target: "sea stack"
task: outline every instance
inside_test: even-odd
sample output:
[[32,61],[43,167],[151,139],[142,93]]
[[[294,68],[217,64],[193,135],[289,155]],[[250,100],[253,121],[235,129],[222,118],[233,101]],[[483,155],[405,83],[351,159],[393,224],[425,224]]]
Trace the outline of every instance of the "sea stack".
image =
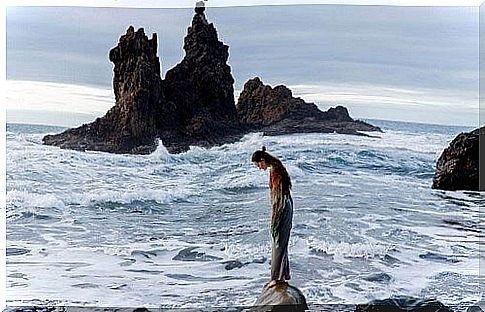
[[264,84],[258,76],[247,81],[245,84],[238,101],[237,110],[239,118],[243,122],[253,131],[262,131],[266,135],[278,135],[296,133],[307,133],[316,132],[329,133],[334,132],[348,134],[352,134],[363,135],[358,131],[381,131],[379,128],[361,121],[356,121],[351,118],[346,108],[342,106],[331,108],[325,112],[321,111],[314,103],[307,103],[302,98],[293,97],[292,91],[283,85],[279,85],[273,88]]
[[435,174],[433,181],[432,188],[454,191],[457,190],[464,190],[479,191],[479,135],[485,135],[485,127],[483,127],[468,133],[462,133],[457,136],[443,152],[437,162]]
[[192,23],[184,40],[185,56],[181,62],[167,72],[164,81],[164,89],[169,105],[174,108],[172,119],[176,120],[177,130],[161,126],[162,131],[171,131],[176,130],[174,140],[164,140],[163,132],[161,136],[164,145],[171,151],[180,151],[187,150],[191,144],[207,147],[225,143],[233,142],[242,137],[244,130],[237,117],[234,95],[234,79],[231,73],[231,69],[227,63],[229,55],[229,47],[218,40],[217,31],[212,23],[208,23],[203,9],[196,7]]
[[64,148],[79,150],[91,150],[115,153],[124,153],[145,154],[153,152],[156,148],[157,120],[160,116],[159,111],[160,106],[164,101],[160,73],[160,65],[157,53],[157,38],[155,33],[149,40],[142,27],[136,31],[130,26],[125,35],[121,36],[118,45],[110,51],[109,58],[114,64],[114,71],[113,86],[116,103],[104,116],[92,122],[56,135],[48,135],[43,138],[44,144],[57,146]]

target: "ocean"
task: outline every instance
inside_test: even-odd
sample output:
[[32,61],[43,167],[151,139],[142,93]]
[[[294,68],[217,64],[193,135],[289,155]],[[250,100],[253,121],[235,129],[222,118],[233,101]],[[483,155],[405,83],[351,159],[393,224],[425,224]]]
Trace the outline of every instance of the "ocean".
[[170,155],[161,144],[152,155],[124,155],[66,150],[41,144],[44,134],[58,133],[66,128],[7,123],[7,216],[7,305],[61,305],[68,306],[194,308],[244,306],[253,304],[270,276],[269,203],[268,172],[258,170],[250,161],[251,154],[263,145],[286,165],[293,182],[294,218],[289,250],[292,283],[303,292],[310,306],[322,304],[354,304],[403,295],[421,298],[434,298],[461,311],[480,299],[479,262],[480,206],[485,204],[485,194],[473,192],[451,192],[431,189],[436,160],[456,135],[473,128],[372,120],[368,121],[384,130],[375,137],[334,134],[301,134],[267,137],[259,133],[248,134],[238,142],[208,149],[193,147],[187,153]]

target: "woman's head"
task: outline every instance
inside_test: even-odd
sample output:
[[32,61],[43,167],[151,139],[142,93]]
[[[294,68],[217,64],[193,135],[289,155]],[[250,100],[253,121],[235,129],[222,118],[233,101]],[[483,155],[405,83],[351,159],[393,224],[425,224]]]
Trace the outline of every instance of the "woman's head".
[[270,165],[271,167],[271,160],[272,156],[266,152],[266,149],[264,145],[261,150],[255,151],[252,156],[252,162],[260,169],[266,170]]
[[283,189],[285,193],[290,190],[292,185],[291,180],[285,168],[279,159],[266,152],[265,146],[263,146],[262,149],[254,152],[251,159],[254,164],[260,169],[266,170],[270,166],[274,172],[275,171],[281,176],[283,185]]

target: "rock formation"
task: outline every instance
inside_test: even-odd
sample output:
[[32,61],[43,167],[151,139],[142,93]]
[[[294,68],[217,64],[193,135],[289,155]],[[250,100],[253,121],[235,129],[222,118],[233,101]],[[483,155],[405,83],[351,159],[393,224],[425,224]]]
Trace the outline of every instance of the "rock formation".
[[251,311],[302,311],[308,310],[308,308],[305,297],[299,289],[284,282],[285,283],[278,283],[272,287],[268,287],[268,284],[264,287],[262,292],[255,303]]
[[[180,63],[166,73],[164,84],[164,89],[169,107],[174,107],[171,118],[177,126],[160,125],[162,140],[165,146],[178,145],[178,149],[188,149],[189,145],[211,146],[228,142],[233,142],[242,137],[244,130],[238,119],[234,99],[234,80],[231,74],[231,70],[227,62],[229,55],[228,51],[229,47],[218,40],[217,31],[212,23],[208,23],[201,7],[196,12],[193,18],[192,23],[184,40],[185,57]],[[164,140],[164,133],[169,132],[169,136],[175,134],[178,140],[168,141]],[[184,144],[180,144],[182,140]]]
[[443,152],[437,162],[435,175],[433,181],[432,188],[447,190],[468,190],[479,191],[479,135],[485,135],[485,126],[479,129],[476,129],[469,133],[462,133],[457,136]]
[[207,147],[236,141],[249,131],[263,131],[267,135],[288,134],[298,132],[335,132],[353,134],[361,134],[357,131],[379,131],[379,129],[363,122],[352,120],[344,107],[339,106],[323,113],[314,105],[293,97],[291,91],[283,86],[272,87],[266,86],[257,78],[247,82],[236,109],[234,98],[234,81],[228,63],[228,46],[219,41],[215,26],[208,22],[204,14],[205,8],[201,5],[195,8],[195,14],[184,41],[185,56],[181,62],[167,72],[163,82],[160,76],[160,64],[157,54],[157,39],[156,34],[149,40],[142,29],[136,31],[130,26],[125,34],[120,38],[118,46],[110,51],[109,58],[115,64],[113,82],[116,104],[102,117],[89,124],[54,135],[48,135],[43,138],[44,144],[79,150],[93,150],[117,153],[147,154],[155,150],[159,138],[170,153],[186,152],[191,145]]
[[237,106],[238,115],[241,121],[247,124],[250,129],[263,132],[268,135],[275,135],[295,133],[321,132],[326,133],[334,132],[348,134],[362,134],[358,131],[382,131],[378,128],[361,121],[355,121],[350,117],[346,108],[341,106],[330,108],[327,112],[320,111],[316,105],[312,103],[307,103],[300,98],[293,97],[291,90],[282,85],[277,86],[273,88],[265,84],[257,77],[246,82],[239,98]]
[[70,129],[57,135],[48,135],[43,138],[43,142],[48,145],[54,145],[64,148],[79,150],[93,150],[117,153],[131,153],[144,154],[152,152],[156,148],[157,122],[160,105],[164,100],[160,75],[160,65],[157,53],[157,38],[155,33],[150,40],[144,33],[143,27],[135,32],[131,25],[125,34],[120,39],[118,45],[110,51],[109,58],[114,64],[114,72],[113,85],[116,103],[103,117],[97,119],[93,122],[74,129]]

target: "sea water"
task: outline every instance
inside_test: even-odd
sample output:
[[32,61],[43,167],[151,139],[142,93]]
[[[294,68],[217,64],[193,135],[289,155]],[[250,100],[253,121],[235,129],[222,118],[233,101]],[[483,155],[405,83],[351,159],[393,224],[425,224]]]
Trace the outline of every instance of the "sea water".
[[372,124],[382,127],[385,133],[371,133],[374,137],[333,134],[301,134],[267,137],[259,133],[248,134],[238,142],[208,149],[193,146],[187,153],[172,155],[161,145],[152,155],[121,155],[98,152],[80,152],[42,145],[43,135],[61,132],[64,128],[14,124],[7,125],[7,305],[61,305],[121,307],[212,307],[245,306],[252,305],[270,276],[269,203],[268,172],[258,170],[250,161],[251,154],[263,145],[286,165],[293,182],[294,217],[289,250],[292,284],[301,289],[310,305],[327,304],[354,304],[403,295],[425,298],[435,298],[446,304],[464,308],[480,299],[479,278],[479,207],[485,203],[485,195],[474,192],[450,192],[431,189],[436,159],[456,135],[472,128],[429,125],[373,120]]

